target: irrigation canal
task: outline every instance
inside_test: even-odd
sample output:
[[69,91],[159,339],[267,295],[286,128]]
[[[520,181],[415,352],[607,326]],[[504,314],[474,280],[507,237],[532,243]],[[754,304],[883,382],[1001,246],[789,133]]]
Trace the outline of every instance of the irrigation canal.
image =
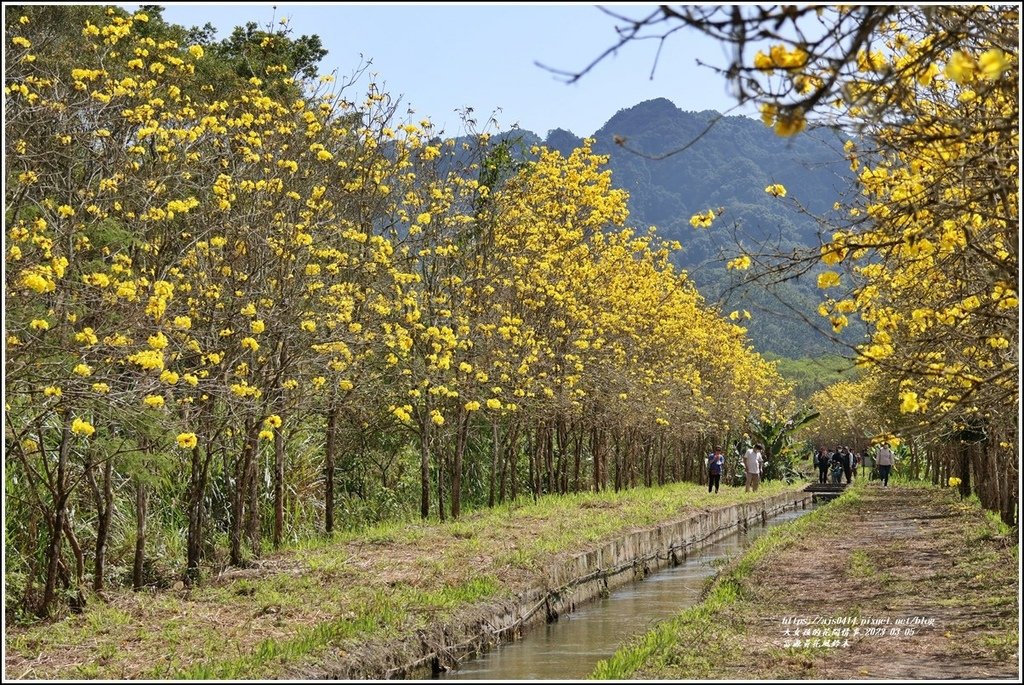
[[699,602],[705,580],[716,573],[722,561],[741,552],[758,537],[772,527],[791,521],[811,511],[810,507],[788,510],[760,525],[750,525],[746,532],[740,531],[691,553],[682,564],[653,573],[644,580],[627,584],[615,590],[607,597],[589,602],[570,614],[563,614],[557,622],[535,628],[516,641],[500,645],[479,656],[465,659],[458,669],[440,674],[438,679],[509,680],[570,680],[587,678],[599,661],[610,656],[631,637],[645,633],[658,621],[666,619]]

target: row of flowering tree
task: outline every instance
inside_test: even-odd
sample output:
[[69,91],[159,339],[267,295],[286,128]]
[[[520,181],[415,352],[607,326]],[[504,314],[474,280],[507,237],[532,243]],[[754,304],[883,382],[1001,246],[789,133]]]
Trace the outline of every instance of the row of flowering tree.
[[[819,276],[819,285],[829,293],[821,309],[835,327],[844,325],[847,313],[856,312],[871,328],[870,340],[857,350],[858,363],[874,373],[877,405],[894,408],[878,435],[899,434],[914,450],[914,460],[926,464],[934,481],[940,472],[958,474],[964,495],[976,491],[985,506],[997,511],[1011,525],[1017,521],[1019,375],[1019,213],[1019,107],[1017,44],[1020,14],[1005,7],[971,11],[951,10],[932,17],[910,11],[906,21],[884,24],[880,34],[886,50],[871,51],[849,89],[863,94],[850,109],[860,117],[876,103],[888,103],[890,112],[870,127],[862,143],[848,147],[851,164],[858,173],[859,199],[847,207],[853,220],[821,248],[822,260],[832,269]],[[895,75],[885,85],[875,88],[867,76],[885,70]],[[935,44],[952,43],[934,55]]]
[[[858,385],[841,384],[818,398],[816,408],[827,414],[835,404],[852,419],[842,423],[818,422],[819,440],[833,442],[844,435],[851,441],[901,439],[935,455],[933,467],[954,468],[964,495],[974,491],[1010,525],[1017,523],[1019,467],[1019,150],[1019,9],[1008,5],[940,7],[882,6],[750,6],[744,7],[662,6],[637,20],[622,16],[621,41],[667,36],[687,26],[733,46],[732,63],[723,71],[741,101],[758,103],[764,123],[783,136],[797,135],[808,126],[830,126],[850,134],[845,150],[857,179],[848,198],[836,206],[846,217],[824,221],[820,247],[784,255],[772,250],[739,255],[729,266],[750,272],[755,280],[779,281],[812,272],[824,294],[818,312],[837,334],[856,316],[867,324],[868,340],[851,348],[851,356],[869,376]],[[696,227],[709,227],[715,215],[710,211],[693,218]],[[779,189],[769,185],[768,192],[783,197]]]
[[[63,596],[74,606],[115,576],[141,587],[166,567],[193,583],[208,559],[239,565],[284,541],[337,527],[338,474],[369,470],[368,445],[417,455],[420,514],[458,517],[466,492],[477,505],[516,497],[699,478],[700,451],[788,392],[775,370],[750,349],[743,330],[703,303],[694,286],[668,260],[674,245],[627,226],[626,197],[587,145],[567,156],[537,148],[518,161],[485,134],[447,140],[427,122],[399,121],[396,102],[370,84],[364,97],[350,99],[359,71],[341,83],[309,72],[301,42],[281,32],[251,30],[219,45],[148,15],[115,9],[28,7],[6,13],[5,406],[7,588],[24,609],[46,616]],[[112,548],[121,574],[106,569]]]

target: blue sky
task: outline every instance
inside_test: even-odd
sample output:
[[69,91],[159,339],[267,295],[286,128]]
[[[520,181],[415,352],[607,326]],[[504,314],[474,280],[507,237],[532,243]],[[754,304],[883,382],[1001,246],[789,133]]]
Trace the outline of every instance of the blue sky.
[[[606,59],[578,83],[570,85],[535,63],[576,72],[617,41],[616,20],[590,5],[526,4],[315,4],[282,3],[248,4],[164,3],[166,21],[190,26],[211,23],[218,29],[218,38],[225,38],[234,26],[251,21],[263,26],[286,17],[295,35],[318,34],[329,53],[320,64],[322,73],[350,74],[363,57],[373,60],[370,72],[384,91],[403,98],[403,104],[414,109],[417,118],[426,116],[449,133],[458,133],[459,119],[456,110],[469,105],[480,123],[499,108],[496,117],[502,131],[515,124],[544,136],[550,128],[565,128],[582,137],[593,133],[617,111],[656,97],[666,97],[684,110],[725,110],[733,106],[723,79],[706,67],[696,66],[696,59],[719,65],[726,61],[724,48],[694,33],[678,33],[665,44],[652,81],[657,44],[653,41],[629,45]],[[629,16],[642,16],[655,7],[629,4],[605,6]]]

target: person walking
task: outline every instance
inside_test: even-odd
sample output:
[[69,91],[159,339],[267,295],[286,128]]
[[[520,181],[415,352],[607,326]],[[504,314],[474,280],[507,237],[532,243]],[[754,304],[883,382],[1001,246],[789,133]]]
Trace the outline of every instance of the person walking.
[[759,485],[764,460],[762,452],[763,446],[758,444],[753,447],[748,449],[744,456],[745,480],[745,492],[752,491],[756,493]]
[[888,481],[890,473],[894,464],[894,455],[887,444],[882,444],[879,448],[876,454],[876,460],[875,462],[879,472],[879,477],[884,487],[888,487]]
[[840,457],[840,461],[847,485],[851,485],[852,475],[852,454],[849,448],[843,445],[839,453]]
[[828,472],[830,460],[829,453],[825,447],[820,447],[816,459],[816,465],[819,471],[819,484],[827,484],[828,480]]
[[725,462],[725,458],[721,447],[715,447],[714,452],[708,456],[708,490],[711,494],[713,486],[715,493],[718,493],[720,484],[721,477]]

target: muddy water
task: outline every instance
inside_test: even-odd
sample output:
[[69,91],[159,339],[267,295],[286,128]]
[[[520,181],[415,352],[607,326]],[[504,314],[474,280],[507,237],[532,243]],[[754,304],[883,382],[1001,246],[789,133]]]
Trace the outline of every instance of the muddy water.
[[478,657],[464,660],[459,669],[441,675],[440,679],[505,680],[569,680],[587,678],[599,660],[607,658],[631,637],[647,632],[656,622],[669,618],[700,601],[700,593],[706,579],[715,573],[726,558],[736,555],[769,528],[792,520],[811,511],[811,507],[787,511],[769,520],[767,525],[751,525],[747,532],[739,532],[692,553],[681,565],[654,573],[642,581],[621,586],[607,598],[595,600],[560,618],[557,622],[530,630],[521,640],[501,645]]

